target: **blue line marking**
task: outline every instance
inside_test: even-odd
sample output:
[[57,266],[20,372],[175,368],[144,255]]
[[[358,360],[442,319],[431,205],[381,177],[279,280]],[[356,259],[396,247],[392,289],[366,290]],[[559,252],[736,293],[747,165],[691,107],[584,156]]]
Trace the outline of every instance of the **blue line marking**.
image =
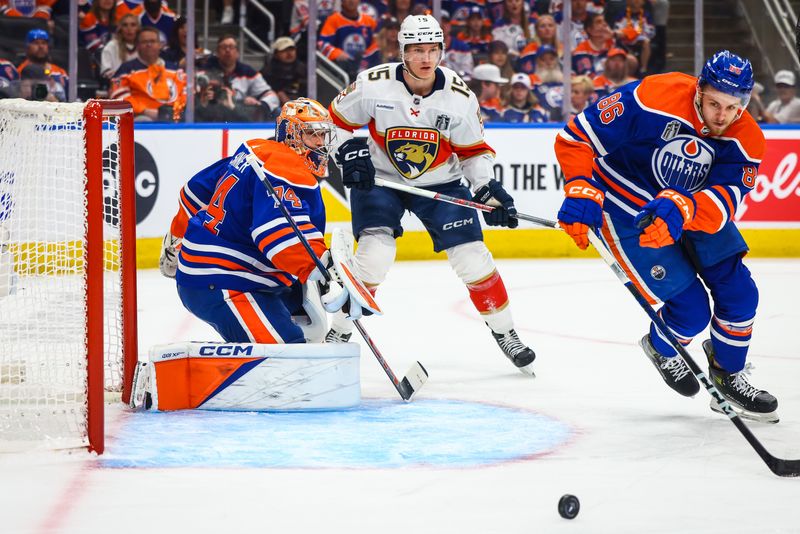
[[569,440],[574,431],[567,423],[530,411],[467,401],[419,399],[410,404],[387,400],[367,400],[354,410],[305,413],[223,412],[203,411],[126,413],[121,430],[110,438],[105,454],[98,459],[100,466],[111,468],[379,468],[385,469],[424,466],[452,468],[479,467],[528,458],[552,451]]

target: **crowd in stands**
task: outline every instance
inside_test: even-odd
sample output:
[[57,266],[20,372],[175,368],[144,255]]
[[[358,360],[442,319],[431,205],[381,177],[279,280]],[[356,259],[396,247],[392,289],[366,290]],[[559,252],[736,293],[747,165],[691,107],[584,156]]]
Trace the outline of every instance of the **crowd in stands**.
[[[442,64],[456,71],[478,97],[485,122],[532,123],[568,120],[587,106],[626,83],[663,71],[666,63],[666,26],[669,0],[442,0],[441,24],[446,38]],[[139,121],[182,121],[187,101],[185,68],[187,48],[186,19],[174,12],[168,0],[72,0],[79,3],[79,44],[88,56],[97,86],[93,95],[130,100]],[[195,120],[202,122],[270,121],[285,101],[305,95],[307,86],[305,56],[309,11],[308,0],[292,1],[286,34],[275,40],[259,71],[240,60],[237,36],[221,34],[213,51],[195,46]],[[429,0],[318,0],[317,49],[353,79],[360,71],[384,62],[399,61],[398,33],[405,16],[431,12]],[[53,14],[69,12],[69,0],[0,0],[0,17],[26,17],[45,20],[48,24],[30,30],[15,56],[0,49],[0,96],[64,102],[70,85],[64,67],[51,62]],[[764,88],[758,83],[748,109],[759,122],[800,123],[800,99],[796,95],[796,76],[791,70],[780,70],[774,77],[776,99],[767,106],[760,100]],[[570,89],[568,105],[564,107],[564,34],[571,44]],[[234,0],[216,0],[214,4],[223,25],[236,21]],[[571,2],[570,32],[563,33],[563,1]]]

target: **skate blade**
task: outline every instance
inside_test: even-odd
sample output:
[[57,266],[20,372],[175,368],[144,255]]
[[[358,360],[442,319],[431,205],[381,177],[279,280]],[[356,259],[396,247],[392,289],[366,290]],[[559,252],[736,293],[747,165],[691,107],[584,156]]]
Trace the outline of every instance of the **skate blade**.
[[[777,411],[762,413],[754,412],[746,410],[737,404],[729,400],[727,401],[736,414],[743,419],[750,421],[771,424],[779,423],[779,417]],[[711,409],[716,412],[725,415],[724,411],[719,406],[715,399],[711,399],[709,404]]]
[[535,360],[530,363],[522,367],[518,367],[517,369],[522,373],[527,376],[534,378],[536,377],[533,368],[535,361]]

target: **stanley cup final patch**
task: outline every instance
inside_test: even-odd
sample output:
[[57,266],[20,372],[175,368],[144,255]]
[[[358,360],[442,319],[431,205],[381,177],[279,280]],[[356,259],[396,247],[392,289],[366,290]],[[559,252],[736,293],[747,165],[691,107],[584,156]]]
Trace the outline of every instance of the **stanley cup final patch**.
[[406,179],[413,179],[418,177],[428,170],[435,160],[439,150],[440,140],[440,134],[438,130],[428,128],[394,127],[386,130],[385,139],[385,148],[390,160],[399,173]]

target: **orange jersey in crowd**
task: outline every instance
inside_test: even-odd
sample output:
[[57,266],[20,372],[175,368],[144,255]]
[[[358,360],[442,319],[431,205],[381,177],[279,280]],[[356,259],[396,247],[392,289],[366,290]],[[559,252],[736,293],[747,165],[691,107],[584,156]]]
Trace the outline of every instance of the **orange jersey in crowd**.
[[56,0],[0,0],[0,15],[15,17],[27,17],[40,18],[49,20],[51,17],[52,7],[56,2]]
[[156,64],[147,66],[138,58],[123,64],[117,72],[117,76],[112,83],[111,98],[121,98],[131,103],[135,114],[140,114],[147,109],[157,109],[164,105],[172,106],[177,117],[186,105],[186,84],[185,73],[171,64],[164,64],[161,60]]

